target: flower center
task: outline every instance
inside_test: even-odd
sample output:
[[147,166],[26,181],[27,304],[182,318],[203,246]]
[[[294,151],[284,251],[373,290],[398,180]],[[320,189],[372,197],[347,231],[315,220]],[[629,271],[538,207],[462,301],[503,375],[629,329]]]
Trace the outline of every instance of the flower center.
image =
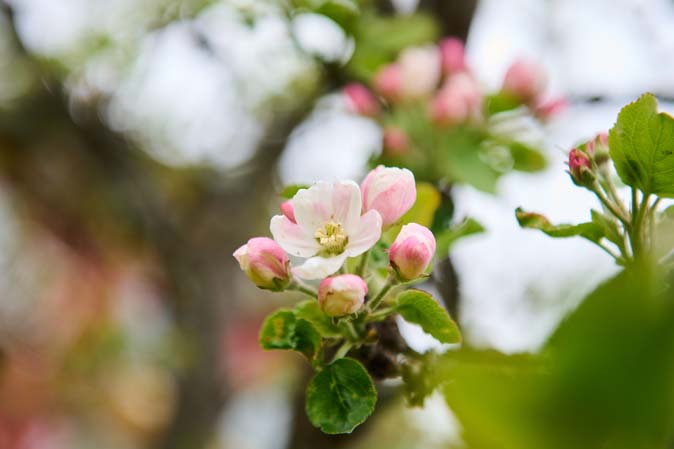
[[323,248],[325,252],[332,254],[341,254],[348,243],[348,237],[345,233],[340,223],[330,221],[316,231],[314,237]]

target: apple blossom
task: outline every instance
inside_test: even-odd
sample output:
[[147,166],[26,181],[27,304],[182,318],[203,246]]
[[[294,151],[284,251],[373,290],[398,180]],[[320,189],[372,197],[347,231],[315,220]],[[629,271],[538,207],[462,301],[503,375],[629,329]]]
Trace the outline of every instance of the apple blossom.
[[290,280],[289,269],[290,263],[286,253],[274,240],[264,237],[251,238],[247,243],[236,250],[233,255],[239,263],[240,267],[254,284],[260,288],[279,291],[286,287]]
[[306,259],[302,265],[293,268],[293,274],[304,279],[319,279],[334,273],[342,266],[347,258],[360,255],[372,247],[380,239],[382,228],[382,218],[376,210],[369,210],[361,215],[362,204],[360,188],[354,181],[336,181],[334,182],[319,182],[307,189],[300,189],[292,200],[296,222],[283,215],[277,215],[272,218],[270,224],[271,233],[278,244],[291,255]]
[[363,210],[367,212],[375,209],[381,216],[383,226],[387,227],[398,221],[412,206],[416,200],[416,188],[414,176],[410,170],[393,167],[378,166],[367,175],[361,185]]
[[546,83],[545,74],[540,66],[531,62],[524,60],[516,60],[508,69],[504,77],[502,90],[516,97],[526,103],[533,101],[542,94]]
[[435,253],[436,247],[436,241],[431,231],[423,226],[415,223],[409,223],[403,227],[390,248],[389,255],[389,259],[392,267],[400,279],[406,281],[412,280],[421,276],[431,261]]
[[296,223],[296,221],[294,213],[294,208],[291,200],[288,200],[281,203],[280,208],[281,211],[284,216],[294,223]]
[[467,70],[465,59],[465,50],[463,42],[459,39],[454,37],[449,37],[440,42],[439,46],[441,57],[441,61],[443,72],[446,74],[453,74]]
[[401,53],[398,59],[398,63],[400,70],[400,77],[402,85],[402,94],[405,99],[416,99],[428,96],[435,90],[440,80],[441,74],[440,57],[439,52],[436,46],[428,45],[430,46],[408,48]]
[[347,99],[347,103],[350,110],[358,114],[366,116],[375,116],[379,113],[380,108],[376,98],[374,96],[366,87],[361,84],[355,83],[350,83],[344,87],[343,92]]
[[363,305],[365,296],[368,291],[367,285],[361,277],[351,274],[346,274],[327,278],[320,282],[318,293],[318,300],[321,307],[325,314],[332,317],[338,317],[356,313]]

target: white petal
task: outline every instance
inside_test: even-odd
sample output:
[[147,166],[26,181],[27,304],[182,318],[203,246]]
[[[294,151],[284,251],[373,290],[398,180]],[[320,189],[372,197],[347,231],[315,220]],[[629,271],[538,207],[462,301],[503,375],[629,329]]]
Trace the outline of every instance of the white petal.
[[314,232],[325,225],[329,220],[332,210],[332,202],[333,184],[322,181],[315,184],[308,189],[301,189],[292,199],[296,221],[305,231],[313,236]]
[[332,204],[332,211],[331,218],[335,221],[343,225],[346,232],[349,233],[357,230],[360,219],[362,204],[361,192],[358,184],[352,181],[339,181],[334,183],[332,196],[331,200]]
[[320,247],[312,235],[306,233],[304,229],[291,221],[283,215],[277,215],[271,218],[270,226],[270,230],[275,240],[285,251],[291,255],[301,257],[311,257],[319,251]]
[[380,214],[375,210],[371,210],[361,216],[356,230],[353,234],[349,234],[349,239],[348,244],[345,250],[349,257],[360,255],[372,247],[381,238],[382,224],[382,220]]
[[307,259],[303,265],[296,267],[292,269],[293,274],[300,278],[308,280],[321,279],[326,277],[338,271],[344,263],[347,257],[346,252],[341,254],[328,258],[318,256]]

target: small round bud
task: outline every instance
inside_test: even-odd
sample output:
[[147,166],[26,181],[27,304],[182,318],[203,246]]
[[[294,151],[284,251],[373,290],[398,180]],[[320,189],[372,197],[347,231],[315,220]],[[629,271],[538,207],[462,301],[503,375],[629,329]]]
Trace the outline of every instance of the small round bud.
[[552,99],[538,102],[533,109],[535,116],[541,120],[546,121],[559,114],[568,107],[568,102],[566,98],[561,97]]
[[352,314],[360,310],[363,305],[365,297],[368,291],[367,285],[361,277],[351,274],[346,274],[325,278],[319,285],[318,296],[318,300],[321,308],[326,315],[333,317],[339,317]]
[[416,200],[416,186],[414,176],[410,170],[393,167],[378,166],[367,175],[361,185],[363,213],[374,209],[380,214],[384,229],[398,221],[412,206]]
[[400,69],[396,64],[390,64],[379,70],[375,76],[374,81],[374,88],[381,96],[390,101],[396,101],[402,96],[402,85]]
[[541,95],[545,87],[546,81],[545,75],[541,67],[531,62],[523,60],[517,60],[508,69],[504,77],[502,89],[505,92],[514,96],[525,103],[531,102]]
[[409,148],[409,140],[405,131],[400,128],[391,126],[385,128],[383,132],[383,149],[385,154],[389,156],[397,156],[406,153]]
[[441,77],[440,55],[437,47],[430,45],[428,46],[408,48],[401,53],[398,59],[398,64],[400,70],[403,98],[412,100],[423,98],[430,96],[436,89]]
[[609,148],[608,143],[608,133],[600,133],[593,139],[589,141],[585,144],[585,149],[590,156],[595,162],[598,166],[602,165],[607,162],[610,158]]
[[296,221],[294,213],[294,206],[291,200],[288,200],[281,203],[280,208],[281,211],[284,216],[289,220],[294,223],[296,223]]
[[290,265],[288,257],[286,253],[274,240],[265,237],[251,238],[247,243],[235,251],[233,255],[239,263],[240,267],[253,283],[260,288],[276,291],[281,291],[287,286],[290,280],[289,265]]
[[376,98],[374,96],[365,86],[357,83],[352,83],[345,86],[343,90],[345,96],[346,96],[348,108],[353,112],[360,115],[372,117],[377,115],[380,111],[380,108]]
[[463,43],[459,38],[450,37],[440,41],[439,48],[441,56],[441,62],[443,71],[446,75],[458,73],[467,70],[467,67],[465,59],[465,48]]
[[391,266],[401,280],[406,281],[417,279],[423,274],[434,256],[436,248],[436,241],[431,231],[423,226],[415,223],[410,223],[402,227],[402,228],[391,247],[389,253],[389,258]]
[[462,123],[470,120],[477,121],[482,117],[482,111],[483,95],[481,90],[477,83],[471,75],[467,73],[459,73],[449,77],[440,91],[433,100],[431,104],[430,111],[431,118],[435,124],[442,126],[450,126]]
[[581,186],[588,186],[594,181],[595,177],[593,173],[590,159],[586,153],[577,148],[573,148],[569,153],[569,161],[568,159],[569,172],[575,184]]

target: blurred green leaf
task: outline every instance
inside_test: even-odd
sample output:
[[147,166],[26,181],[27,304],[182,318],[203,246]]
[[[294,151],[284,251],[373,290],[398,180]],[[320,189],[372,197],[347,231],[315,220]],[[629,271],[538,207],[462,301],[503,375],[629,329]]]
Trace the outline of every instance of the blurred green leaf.
[[513,169],[516,170],[526,172],[535,172],[543,170],[546,166],[546,159],[539,149],[533,148],[521,142],[510,142],[506,145],[510,151],[513,162]]
[[268,316],[265,320],[261,328],[259,338],[259,342],[262,348],[268,350],[272,349],[295,350],[300,352],[311,359],[317,351],[320,345],[320,335],[310,322],[303,319],[297,319],[294,312],[289,310],[280,310]]
[[485,105],[486,113],[490,116],[503,112],[512,110],[522,106],[522,102],[518,98],[503,92],[498,92],[497,94],[489,95],[486,99],[486,107]]
[[468,217],[459,223],[447,229],[436,234],[436,256],[440,259],[447,257],[450,248],[456,241],[463,237],[484,232],[485,229],[479,222],[472,218]]
[[617,221],[595,210],[591,210],[592,223],[593,223],[601,229],[603,236],[616,245],[620,246],[624,245],[623,238],[618,228]]
[[290,199],[294,197],[297,192],[302,189],[307,189],[311,186],[308,185],[300,184],[291,184],[293,185],[288,185],[284,187],[282,191],[278,195],[285,199]]
[[328,434],[350,433],[356,427],[366,420],[374,409],[377,397],[373,382],[366,370],[358,361],[348,358],[342,358],[327,366],[312,379],[307,388],[306,395],[306,412],[312,424]]
[[546,217],[540,214],[529,212],[525,212],[520,208],[516,208],[516,215],[518,222],[522,228],[537,229],[552,237],[561,238],[580,236],[594,242],[598,242],[604,235],[602,227],[596,223],[592,222],[588,222],[575,225],[568,224],[552,225]]
[[665,113],[657,113],[657,99],[651,94],[645,94],[636,101],[624,107],[619,114],[616,123],[609,133],[610,154],[619,175],[625,184],[639,189],[646,194],[655,194],[665,197],[674,197],[674,118]]
[[396,299],[395,310],[408,322],[420,325],[424,331],[432,336],[442,343],[457,343],[461,342],[461,334],[456,324],[450,317],[447,311],[433,299],[431,295],[423,291],[414,289],[403,291]]
[[341,26],[346,31],[350,33],[353,31],[354,22],[359,16],[360,10],[357,2],[353,0],[294,0],[293,5],[296,11],[308,10],[317,14],[323,15],[333,20]]

